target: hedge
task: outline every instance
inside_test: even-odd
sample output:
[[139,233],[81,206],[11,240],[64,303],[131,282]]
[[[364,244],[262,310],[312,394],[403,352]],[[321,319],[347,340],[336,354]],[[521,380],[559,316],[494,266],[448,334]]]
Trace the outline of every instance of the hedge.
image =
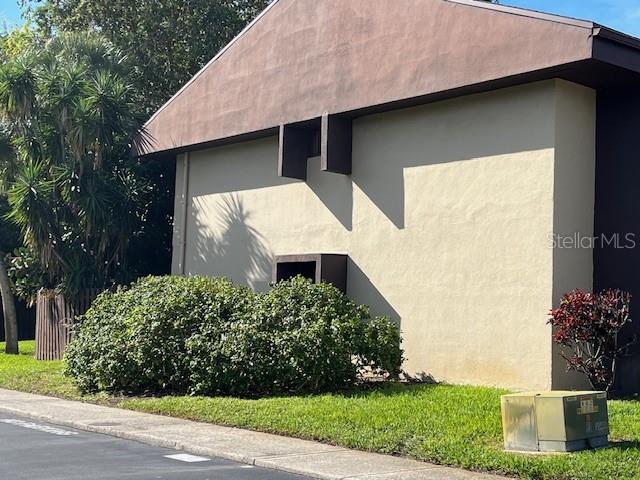
[[317,284],[300,277],[278,283],[267,293],[254,293],[248,288],[235,285],[225,279],[204,277],[147,277],[114,292],[105,292],[96,299],[87,313],[79,319],[66,355],[66,370],[83,392],[105,391],[131,393],[260,396],[278,394],[324,392],[351,386],[365,370],[394,377],[399,373],[402,361],[399,329],[388,318],[380,317],[371,319],[367,306],[357,305],[332,285]]

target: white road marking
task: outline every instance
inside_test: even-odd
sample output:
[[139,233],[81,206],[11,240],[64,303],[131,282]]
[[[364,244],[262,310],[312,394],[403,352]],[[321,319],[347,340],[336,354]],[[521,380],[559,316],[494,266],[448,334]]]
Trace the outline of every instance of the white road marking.
[[166,455],[163,457],[170,459],[191,463],[200,462],[210,461],[211,459],[188,454],[173,454],[171,455]]
[[21,420],[17,419],[0,419],[0,422],[3,423],[22,427],[30,429],[44,432],[56,435],[63,436],[78,435],[78,432],[69,431],[49,426]]

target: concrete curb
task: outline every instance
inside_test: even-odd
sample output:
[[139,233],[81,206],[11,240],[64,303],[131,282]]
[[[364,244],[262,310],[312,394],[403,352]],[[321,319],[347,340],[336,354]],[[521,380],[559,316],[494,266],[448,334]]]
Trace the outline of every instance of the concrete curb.
[[325,480],[362,479],[401,480],[500,480],[504,477],[439,466],[404,458],[353,450],[310,441],[156,415],[0,389],[0,411],[79,430],[103,434],[136,441],[157,447],[179,450],[198,455],[222,458],[247,464]]

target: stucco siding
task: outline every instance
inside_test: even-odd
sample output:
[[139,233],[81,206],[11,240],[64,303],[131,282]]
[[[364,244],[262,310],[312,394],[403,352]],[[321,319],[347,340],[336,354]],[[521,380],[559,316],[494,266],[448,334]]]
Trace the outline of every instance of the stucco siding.
[[[556,135],[554,181],[554,231],[555,235],[553,287],[553,302],[557,307],[563,294],[577,288],[587,291],[593,290],[593,265],[595,185],[596,139],[596,92],[589,88],[563,81],[558,81],[556,93]],[[575,388],[590,389],[590,384],[584,376],[575,372],[570,373],[566,372],[566,361],[562,358],[560,348],[554,344],[553,373],[553,387],[557,389]]]
[[[319,171],[319,158],[309,159],[307,183],[277,177],[277,137],[189,153],[187,207],[176,209],[174,241],[185,241],[184,274],[223,275],[261,290],[268,288],[273,255],[312,253],[348,253],[347,293],[357,301],[371,305],[373,312],[388,315],[401,325],[409,372],[451,382],[499,385],[517,388],[550,388],[552,376],[550,330],[545,321],[555,293],[553,282],[562,261],[548,245],[548,237],[561,217],[554,216],[554,197],[559,197],[557,175],[565,182],[570,178],[556,167],[556,144],[561,138],[565,157],[576,161],[580,152],[571,150],[581,126],[565,136],[557,97],[568,93],[558,81],[548,81],[357,119],[353,127],[353,172],[351,177]],[[178,159],[177,198],[184,194],[185,156]],[[183,273],[177,266],[174,255],[174,273]]]

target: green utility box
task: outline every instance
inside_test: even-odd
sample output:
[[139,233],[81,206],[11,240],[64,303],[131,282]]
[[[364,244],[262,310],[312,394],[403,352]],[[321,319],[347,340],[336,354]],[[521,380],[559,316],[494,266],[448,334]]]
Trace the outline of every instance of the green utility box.
[[608,423],[607,394],[603,392],[593,392],[552,391],[548,392],[530,392],[505,395],[501,398],[504,441],[506,450],[552,452],[568,452],[607,446],[609,429]]

